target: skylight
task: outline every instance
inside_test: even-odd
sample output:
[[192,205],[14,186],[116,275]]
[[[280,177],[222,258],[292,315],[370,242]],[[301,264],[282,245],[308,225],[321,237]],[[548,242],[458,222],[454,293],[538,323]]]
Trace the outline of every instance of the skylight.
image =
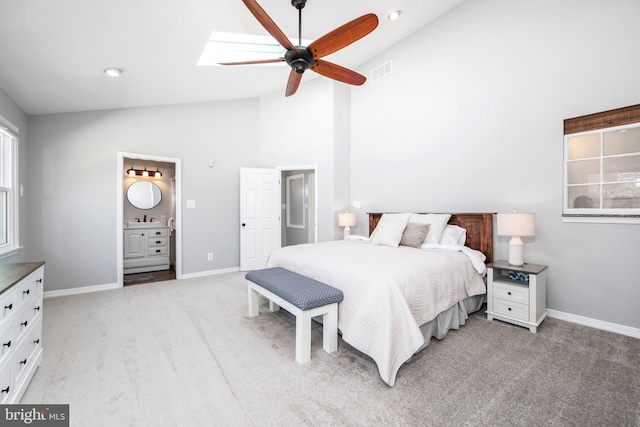
[[[277,59],[284,56],[285,49],[276,42],[271,36],[217,32],[213,31],[210,36],[197,63],[198,66],[208,66],[226,62],[237,62],[257,60]],[[307,47],[313,40],[302,39],[302,44]],[[289,38],[294,45],[298,45],[298,39]],[[262,64],[265,65],[278,65],[287,64],[284,62],[278,63]]]

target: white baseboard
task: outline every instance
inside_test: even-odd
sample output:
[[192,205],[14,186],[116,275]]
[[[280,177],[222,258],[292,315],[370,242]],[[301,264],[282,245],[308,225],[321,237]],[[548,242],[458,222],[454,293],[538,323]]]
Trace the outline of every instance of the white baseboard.
[[97,285],[74,288],[63,289],[61,290],[45,291],[43,296],[45,299],[49,298],[82,294],[108,290],[117,289],[121,287],[118,283],[113,283],[109,284]]
[[616,333],[636,338],[640,338],[640,329],[623,325],[613,323],[568,313],[550,309],[547,309],[548,317],[554,318],[598,329]]
[[231,268],[215,270],[212,270],[194,273],[183,274],[180,279],[186,279],[203,277],[207,276],[223,274],[227,273],[238,272],[240,271],[239,267],[235,267]]
[[[122,287],[117,283],[112,283],[110,284],[97,285],[50,291],[45,291],[43,297],[45,298],[49,298],[74,295],[117,289]],[[214,275],[236,272],[240,271],[239,267],[216,270],[211,270],[202,272],[183,274],[179,280],[185,279],[196,278]]]

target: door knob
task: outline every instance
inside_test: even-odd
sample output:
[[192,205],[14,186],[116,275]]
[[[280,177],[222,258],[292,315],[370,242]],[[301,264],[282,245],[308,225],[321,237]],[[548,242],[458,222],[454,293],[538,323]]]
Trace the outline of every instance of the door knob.
[[241,224],[243,228],[244,227],[247,225],[244,223]]

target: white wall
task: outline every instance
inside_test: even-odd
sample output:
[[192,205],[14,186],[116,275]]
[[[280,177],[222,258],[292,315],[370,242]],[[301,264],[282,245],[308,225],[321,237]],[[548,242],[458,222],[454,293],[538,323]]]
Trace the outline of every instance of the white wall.
[[[640,225],[567,224],[561,221],[563,173],[563,119],[640,103],[640,56],[635,53],[640,35],[640,2],[633,0],[548,0],[532,2],[521,0],[470,0],[362,67],[363,73],[392,59],[393,73],[352,92],[352,175],[351,198],[362,201],[356,232],[366,233],[365,211],[476,211],[507,212],[514,208],[536,214],[536,239],[525,239],[525,261],[549,265],[547,298],[548,308],[637,328],[640,327],[640,286],[635,266],[639,257]],[[498,237],[495,242],[495,258],[506,259],[508,237]]]
[[[52,115],[30,117],[28,123],[30,139],[27,153],[31,186],[28,195],[29,210],[27,217],[31,233],[27,242],[31,259],[47,261],[46,291],[94,285],[116,283],[116,239],[117,151],[156,155],[182,159],[182,212],[183,274],[237,267],[239,264],[239,169],[243,166],[252,167],[258,165],[258,99],[249,100]],[[196,200],[196,209],[186,209],[186,200]],[[207,261],[207,252],[214,252],[214,261]],[[209,168],[208,161],[213,160],[215,167]]]
[[318,241],[334,240],[339,208],[335,206],[335,200],[341,197],[341,192],[348,194],[348,182],[336,188],[335,182],[336,170],[334,155],[336,148],[335,132],[340,132],[334,119],[336,104],[335,86],[332,81],[324,78],[308,79],[306,74],[305,79],[295,95],[285,98],[283,93],[275,93],[260,99],[260,165],[265,167],[318,165],[318,172],[316,178],[318,182]]

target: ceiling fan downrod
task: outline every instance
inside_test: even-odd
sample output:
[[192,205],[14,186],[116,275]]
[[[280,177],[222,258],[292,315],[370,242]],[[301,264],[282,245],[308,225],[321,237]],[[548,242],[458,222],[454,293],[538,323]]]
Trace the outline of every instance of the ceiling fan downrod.
[[302,10],[305,6],[307,0],[291,0],[291,4],[299,11],[299,29],[298,52],[290,50],[286,52],[285,57],[286,62],[291,66],[296,73],[303,74],[314,62],[312,53],[306,49],[306,47],[302,46]]
[[298,10],[299,14],[299,41],[298,45],[302,45],[302,10],[305,6],[307,0],[291,0],[291,4]]

